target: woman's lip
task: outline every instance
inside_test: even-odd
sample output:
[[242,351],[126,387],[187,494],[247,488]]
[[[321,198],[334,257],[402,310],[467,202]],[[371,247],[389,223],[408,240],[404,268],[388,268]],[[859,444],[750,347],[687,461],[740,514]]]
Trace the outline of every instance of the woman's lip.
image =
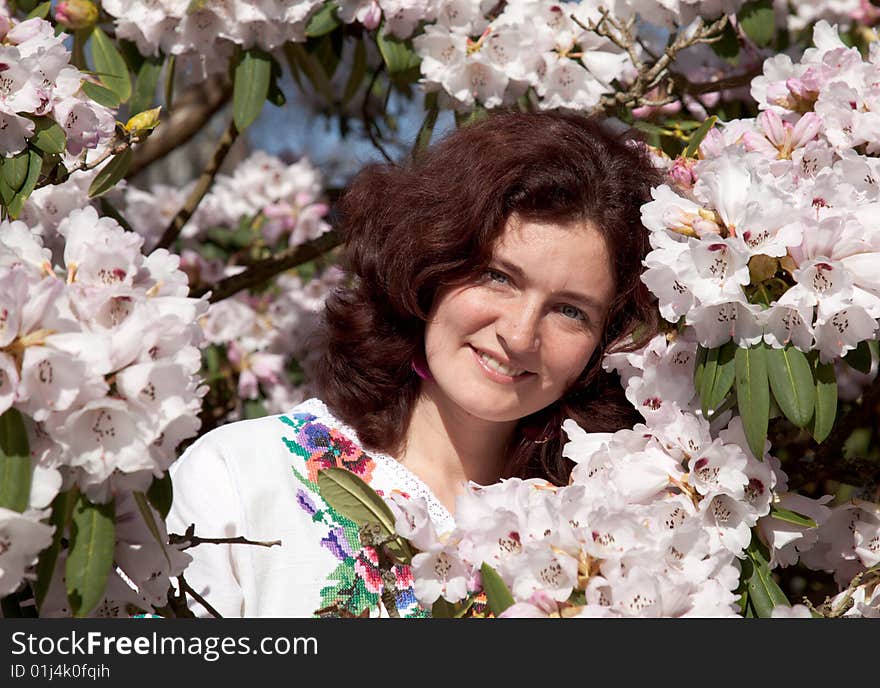
[[481,352],[472,346],[470,346],[476,361],[487,376],[494,381],[501,383],[508,384],[519,382],[533,375],[533,373],[527,371],[515,377],[503,374],[487,366],[481,357]]

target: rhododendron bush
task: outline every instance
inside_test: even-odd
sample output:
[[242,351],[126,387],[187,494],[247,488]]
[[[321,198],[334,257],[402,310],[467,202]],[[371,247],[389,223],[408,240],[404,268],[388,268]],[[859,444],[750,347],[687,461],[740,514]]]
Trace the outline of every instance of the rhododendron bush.
[[[185,533],[167,533],[163,522],[174,494],[167,469],[195,437],[224,422],[288,410],[310,394],[311,339],[327,292],[346,278],[337,265],[339,236],[332,228],[334,190],[317,164],[302,156],[243,150],[243,134],[260,127],[264,104],[280,106],[295,96],[305,118],[319,111],[346,136],[366,136],[381,156],[400,140],[390,103],[407,103],[423,121],[407,142],[414,150],[429,144],[440,121],[463,127],[497,107],[605,114],[611,127],[633,129],[666,175],[641,213],[651,239],[642,280],[656,297],[663,330],[638,351],[605,356],[644,422],[611,434],[589,433],[567,420],[565,455],[576,463],[567,486],[515,479],[469,488],[456,504],[456,530],[438,534],[419,500],[379,498],[339,468],[321,473],[322,496],[362,526],[363,544],[384,550],[380,563],[411,566],[417,599],[436,616],[880,616],[880,471],[878,347],[880,332],[880,40],[880,8],[865,0],[827,2],[598,0],[404,0],[190,1],[0,0],[0,594],[3,616],[187,616],[186,549],[201,545],[198,523]],[[150,182],[149,168],[208,127],[211,116],[224,120],[203,168],[186,184]],[[385,614],[395,616],[394,594],[382,594]]]

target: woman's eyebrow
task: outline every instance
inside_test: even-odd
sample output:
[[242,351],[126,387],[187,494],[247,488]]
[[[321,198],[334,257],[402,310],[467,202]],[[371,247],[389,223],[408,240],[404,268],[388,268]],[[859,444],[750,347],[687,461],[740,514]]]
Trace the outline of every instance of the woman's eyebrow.
[[[600,314],[603,310],[603,305],[600,300],[583,293],[569,290],[563,290],[554,293],[558,296],[588,306]],[[492,262],[511,274],[515,278],[521,281],[525,279],[525,273],[519,266],[509,261],[502,258],[495,258]]]

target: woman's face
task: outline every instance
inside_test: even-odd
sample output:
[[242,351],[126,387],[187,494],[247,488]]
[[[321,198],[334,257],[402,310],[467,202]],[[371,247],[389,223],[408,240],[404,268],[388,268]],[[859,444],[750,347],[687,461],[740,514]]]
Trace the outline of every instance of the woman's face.
[[450,404],[480,419],[499,422],[512,421],[534,413],[558,400],[582,372],[602,336],[602,326],[615,289],[609,254],[602,236],[589,224],[563,225],[525,221],[512,215],[494,249],[488,271],[466,285],[440,289],[434,300],[425,332],[426,359],[434,381],[429,383],[438,404]]

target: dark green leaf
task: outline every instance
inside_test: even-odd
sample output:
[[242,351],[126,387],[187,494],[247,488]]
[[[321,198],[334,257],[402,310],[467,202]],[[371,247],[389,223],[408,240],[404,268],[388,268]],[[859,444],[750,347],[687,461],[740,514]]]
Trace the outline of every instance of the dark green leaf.
[[424,120],[417,135],[415,145],[415,151],[421,151],[428,147],[432,138],[433,132],[439,112],[436,93],[431,93],[426,95],[425,99],[426,115]]
[[848,351],[842,360],[859,372],[866,374],[870,372],[872,361],[872,355],[868,340],[864,340],[859,343],[855,349]]
[[73,511],[70,532],[70,549],[65,568],[66,588],[68,597],[74,617],[83,617],[93,610],[103,597],[108,575],[112,566],[115,541],[115,514],[113,502],[97,505],[90,502],[84,495],[80,495]]
[[836,376],[832,363],[820,363],[817,353],[813,352],[812,357],[813,377],[815,381],[815,410],[811,433],[817,443],[823,442],[832,431],[837,411],[838,391]]
[[441,596],[433,603],[431,612],[432,618],[454,618],[456,613],[456,609],[454,605],[446,600]]
[[342,103],[346,104],[353,98],[364,79],[367,70],[366,51],[365,41],[358,40],[355,46],[351,72],[345,86],[342,97]]
[[35,9],[39,3],[39,0],[15,0],[13,5],[18,7],[21,12],[29,13]]
[[[352,472],[341,468],[328,468],[318,472],[318,481],[319,491],[324,501],[342,515],[351,520],[360,527],[367,524],[377,524],[386,539],[395,535],[395,517],[386,503],[372,488]],[[391,550],[406,563],[412,559],[411,549],[404,540],[398,539],[388,544]]]
[[172,505],[173,497],[173,487],[170,475],[167,471],[161,478],[154,478],[146,494],[150,503],[159,513],[163,519],[166,518]]
[[110,89],[92,82],[84,80],[81,86],[84,93],[92,100],[108,108],[117,108],[120,103],[118,95]]
[[111,40],[99,27],[95,27],[92,33],[90,42],[92,58],[97,75],[105,86],[116,94],[120,102],[127,102],[131,95],[131,82],[127,66],[124,59]]
[[156,57],[147,57],[142,63],[137,73],[135,84],[130,104],[130,113],[136,114],[149,109],[153,106],[164,59]]
[[321,95],[327,102],[332,103],[334,99],[334,94],[327,76],[319,61],[312,55],[306,52],[301,44],[288,42],[284,48],[293,73],[300,72],[306,76],[317,94]]
[[[321,67],[328,79],[332,79],[339,65],[341,58],[341,47],[335,39],[336,34],[330,34],[317,39],[311,39],[307,45],[307,51],[311,54]],[[310,50],[308,46],[313,46]]]
[[22,513],[28,506],[33,472],[30,457],[27,432],[20,412],[14,408],[8,408],[0,417],[0,507]]
[[683,153],[683,157],[691,157],[696,156],[700,145],[702,141],[718,120],[718,116],[712,115],[704,121],[702,125],[691,135],[688,145]]
[[813,528],[817,527],[816,523],[813,519],[801,515],[789,510],[780,508],[776,506],[771,506],[770,516],[784,522],[799,526]]
[[247,399],[244,404],[244,418],[247,419],[259,418],[267,416],[268,412],[263,403],[257,399]]
[[49,13],[51,6],[51,1],[47,1],[35,6],[27,15],[26,19],[31,19],[35,18],[46,19]]
[[694,382],[695,388],[698,392],[702,385],[702,381],[705,369],[707,356],[708,356],[708,349],[698,344],[697,349],[694,372]]
[[771,389],[781,411],[795,426],[803,428],[807,426],[813,415],[815,398],[812,371],[806,356],[793,346],[788,345],[781,349],[767,347],[765,351],[768,375]]
[[727,396],[733,385],[735,377],[735,354],[737,347],[734,341],[729,341],[720,347],[712,349],[707,352],[701,379],[700,395],[703,414],[706,418],[711,418]]
[[3,202],[7,204],[11,203],[12,199],[21,188],[27,179],[29,164],[29,152],[27,148],[11,157],[2,158],[3,166],[3,182],[4,186],[3,195]]
[[101,197],[100,202],[101,214],[110,217],[118,222],[125,231],[131,232],[135,231],[126,219],[111,202],[106,199],[106,197]]
[[45,117],[34,117],[33,120],[35,124],[34,136],[30,139],[30,143],[37,148],[45,153],[52,154],[58,154],[63,153],[66,147],[66,136],[63,129],[55,120]]
[[8,210],[9,214],[13,219],[17,218],[23,209],[23,205],[35,188],[39,178],[43,162],[42,157],[36,149],[32,148],[28,148],[28,169],[26,178],[20,189],[16,193],[9,204]]
[[499,574],[487,563],[483,563],[481,567],[482,588],[486,594],[488,605],[494,616],[498,617],[502,613],[508,608],[514,604],[513,596],[505,583]]
[[90,198],[93,198],[102,195],[114,187],[118,182],[124,178],[128,171],[133,160],[133,154],[131,148],[127,148],[112,159],[97,175],[90,186],[88,194]]
[[52,502],[50,523],[55,528],[51,545],[40,553],[36,569],[37,578],[34,587],[34,595],[37,607],[41,606],[52,580],[58,555],[71,518],[73,509],[77,501],[78,495],[77,488],[59,493]]
[[714,52],[720,57],[726,60],[732,64],[736,64],[738,61],[740,47],[737,32],[730,22],[728,22],[722,32],[720,40],[714,42],[710,44]]
[[308,37],[319,37],[331,32],[342,23],[337,16],[337,11],[338,7],[336,2],[328,2],[311,17],[306,25],[305,34]]
[[408,70],[420,65],[420,59],[407,41],[402,41],[381,31],[376,36],[376,41],[388,71],[391,74]]
[[753,568],[751,575],[748,580],[749,601],[759,618],[770,618],[774,607],[778,605],[790,606],[790,602],[773,578],[769,566],[769,559],[766,549],[753,532],[752,540],[746,552]]
[[775,32],[775,18],[772,0],[751,0],[742,7],[737,15],[738,24],[749,38],[759,47],[766,47],[771,43]]
[[737,348],[735,355],[737,404],[748,443],[753,455],[759,459],[763,458],[769,418],[770,393],[765,354],[766,347],[762,342],[750,348]]
[[171,562],[166,549],[167,544],[157,524],[154,512],[152,510],[145,494],[141,492],[134,492],[133,495],[139,511],[140,512],[145,524],[156,542],[160,547],[167,562],[170,566]]
[[260,113],[268,95],[272,68],[272,58],[265,52],[256,48],[240,52],[234,68],[233,117],[235,124],[239,131],[243,131],[254,122]]

